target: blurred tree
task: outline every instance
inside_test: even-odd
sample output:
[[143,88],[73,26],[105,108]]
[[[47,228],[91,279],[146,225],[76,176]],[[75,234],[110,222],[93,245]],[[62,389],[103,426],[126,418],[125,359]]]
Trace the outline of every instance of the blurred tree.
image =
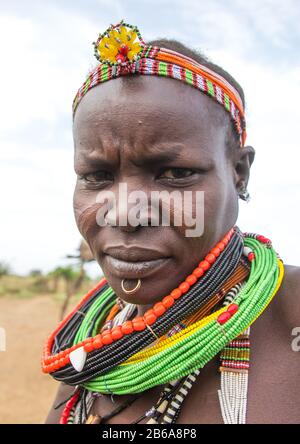
[[82,239],[79,246],[77,250],[79,252],[75,255],[67,255],[67,259],[76,259],[79,263],[79,271],[77,271],[77,274],[74,274],[74,268],[70,267],[64,267],[65,273],[61,272],[61,276],[63,276],[67,284],[66,296],[62,306],[61,315],[61,319],[63,319],[69,303],[71,296],[80,290],[80,288],[86,276],[86,274],[84,266],[85,264],[94,260],[94,258],[88,245],[84,239]]
[[83,238],[78,249],[80,258],[83,262],[90,262],[94,260],[94,258],[90,249],[90,248],[84,239]]
[[52,290],[48,287],[50,287],[49,277],[43,274],[43,272],[39,269],[32,269],[29,273],[29,277],[33,278],[30,287],[31,290],[36,293],[47,293]]
[[43,274],[41,270],[39,269],[34,269],[30,271],[29,274],[30,277],[41,277]]
[[11,272],[11,268],[9,264],[3,261],[1,261],[0,264],[0,277],[10,275],[12,271]]
[[58,287],[59,281],[61,278],[61,270],[60,272],[61,267],[58,267],[48,273],[47,276],[52,284],[51,287],[50,291],[54,293],[57,293],[58,291]]
[[62,319],[65,313],[68,304],[71,297],[77,290],[80,286],[82,281],[82,270],[72,265],[63,267],[61,266],[54,269],[49,275],[54,279],[55,284],[55,288],[57,291],[58,282],[63,280],[65,289],[65,297],[62,306],[60,315],[60,319]]

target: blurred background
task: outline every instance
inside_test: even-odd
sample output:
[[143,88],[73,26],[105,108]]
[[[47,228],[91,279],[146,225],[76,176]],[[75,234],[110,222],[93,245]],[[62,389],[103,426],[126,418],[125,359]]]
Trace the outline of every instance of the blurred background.
[[300,264],[296,246],[300,243],[299,220],[300,152],[299,148],[300,58],[300,4],[299,0],[168,0],[135,1],[127,0],[66,0],[60,1],[0,0],[0,80],[1,84],[0,129],[0,188],[1,198],[0,273],[0,423],[29,423],[44,422],[58,385],[40,372],[40,356],[44,341],[63,315],[101,277],[102,272],[93,261],[76,228],[72,208],[72,195],[74,185],[71,106],[74,95],[83,82],[90,68],[95,65],[92,43],[109,25],[122,19],[137,26],[146,41],[158,37],[174,38],[205,53],[211,60],[230,72],[244,88],[247,106],[248,141],[257,151],[248,188],[252,198],[249,204],[241,202],[238,224],[241,230],[259,232],[270,238],[286,264]]

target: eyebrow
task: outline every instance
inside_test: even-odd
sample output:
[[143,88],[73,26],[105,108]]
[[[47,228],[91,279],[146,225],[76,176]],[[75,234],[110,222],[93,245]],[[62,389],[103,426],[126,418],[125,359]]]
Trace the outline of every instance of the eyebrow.
[[[134,155],[132,161],[136,166],[141,166],[146,163],[150,165],[153,164],[173,161],[180,157],[184,149],[184,145],[173,145],[171,148],[164,145],[154,145],[153,150],[149,150],[149,151],[142,154]],[[84,162],[91,165],[91,166],[96,163],[103,165],[103,167],[110,167],[113,163],[111,160],[107,159],[106,150],[103,152],[81,153],[79,158],[84,159]]]
[[136,166],[140,166],[146,163],[150,166],[161,163],[166,163],[171,162],[181,157],[182,149],[182,147],[173,147],[171,150],[167,151],[165,149],[154,152],[149,152],[144,154],[136,159],[133,160],[133,162]]
[[[133,154],[131,161],[135,166],[140,167],[147,166],[148,168],[152,168],[158,165],[162,166],[166,164],[171,163],[176,160],[180,160],[184,161],[188,158],[185,154],[185,145],[180,143],[175,143],[173,144],[167,143],[157,144],[153,144],[149,150],[141,154],[137,153],[135,154],[133,149]],[[80,160],[84,162],[84,167],[78,163],[75,162],[75,170],[81,171],[81,169],[100,167],[104,169],[108,169],[114,168],[115,162],[105,156],[107,153],[105,149],[104,152],[88,154],[84,153]],[[202,157],[202,163],[204,163],[209,170],[213,165],[211,161]]]

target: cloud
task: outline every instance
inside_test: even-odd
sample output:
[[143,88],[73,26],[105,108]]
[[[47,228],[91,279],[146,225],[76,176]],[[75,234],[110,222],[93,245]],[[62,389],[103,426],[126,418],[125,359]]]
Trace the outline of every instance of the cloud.
[[298,50],[296,40],[299,44],[300,30],[299,32],[300,6],[298,0],[290,0],[283,2],[276,0],[255,0],[248,2],[241,0],[229,0],[225,1],[215,0],[206,3],[187,0],[186,6],[183,10],[183,36],[188,43],[208,51],[217,49],[229,52],[237,58],[245,59],[258,63],[274,65],[274,63],[280,64],[294,62],[294,53]]

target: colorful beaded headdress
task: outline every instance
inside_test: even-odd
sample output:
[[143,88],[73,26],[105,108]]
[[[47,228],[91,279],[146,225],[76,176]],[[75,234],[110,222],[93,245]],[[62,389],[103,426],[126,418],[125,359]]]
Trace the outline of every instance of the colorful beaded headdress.
[[135,74],[164,76],[180,80],[198,89],[212,98],[224,107],[226,111],[230,113],[236,131],[240,139],[240,145],[244,146],[246,138],[246,127],[243,103],[237,90],[224,78],[207,67],[184,55],[169,49],[146,45],[137,27],[121,22],[115,25],[111,25],[102,35],[101,33],[94,44],[96,57],[100,64],[90,72],[86,80],[78,91],[73,102],[73,114],[84,95],[93,87],[105,81],[125,75],[131,75]]

